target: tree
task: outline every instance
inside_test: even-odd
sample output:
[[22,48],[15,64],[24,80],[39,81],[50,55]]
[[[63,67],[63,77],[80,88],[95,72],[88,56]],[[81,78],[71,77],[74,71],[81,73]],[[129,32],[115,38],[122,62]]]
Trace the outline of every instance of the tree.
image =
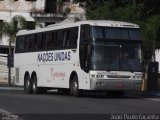
[[[87,15],[86,13],[87,19],[92,19],[109,20],[113,20],[124,21],[129,22],[136,23],[141,26],[140,27],[142,32],[142,42],[143,48],[144,58],[147,61],[151,60],[152,56],[154,56],[154,52],[155,48],[159,48],[160,50],[160,22],[159,24],[160,18],[160,1],[158,0],[87,0],[86,3],[86,9]],[[75,0],[77,1],[79,0]]]
[[[9,21],[11,22],[4,21],[4,22],[0,24],[0,41],[2,41],[2,37],[4,36],[8,38],[9,47],[9,51],[8,55],[9,57],[12,53],[11,52],[11,44],[15,42],[16,35],[18,31],[22,29],[27,28],[27,23],[24,17],[20,16],[15,16]],[[12,68],[8,67],[8,83],[10,87],[11,83],[11,77],[10,75],[11,69]]]
[[2,25],[1,23],[0,29],[1,27],[0,36],[2,36],[0,40],[2,40],[3,35],[4,36],[8,37],[8,42],[13,43],[15,42],[16,35],[19,30],[27,28],[27,23],[24,17],[20,16],[14,16],[9,22],[5,21],[4,20]]

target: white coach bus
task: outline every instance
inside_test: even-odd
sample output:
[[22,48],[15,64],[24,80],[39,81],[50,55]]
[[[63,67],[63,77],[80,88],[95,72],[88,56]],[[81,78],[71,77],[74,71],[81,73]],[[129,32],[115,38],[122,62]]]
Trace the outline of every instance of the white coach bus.
[[50,88],[55,88],[59,90],[65,91],[69,91],[73,96],[79,96],[84,90],[93,91],[106,91],[109,93],[115,93],[123,96],[124,91],[133,90],[141,90],[142,74],[141,42],[139,26],[135,24],[125,22],[111,21],[106,21],[88,20],[86,21],[72,22],[72,23],[52,25],[42,29],[34,30],[29,31],[25,30],[20,31],[17,35],[16,42],[14,59],[15,73],[15,81],[16,85],[24,86],[27,93],[36,93],[41,92]]

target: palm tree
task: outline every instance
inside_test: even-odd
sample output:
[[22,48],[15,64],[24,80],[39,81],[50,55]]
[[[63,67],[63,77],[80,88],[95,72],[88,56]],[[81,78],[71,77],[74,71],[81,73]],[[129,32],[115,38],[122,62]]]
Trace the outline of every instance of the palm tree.
[[[2,41],[2,37],[4,37],[4,36],[8,38],[9,47],[9,51],[8,56],[10,57],[12,53],[11,52],[11,44],[15,42],[16,35],[19,30],[27,28],[27,23],[24,17],[20,16],[16,15],[18,16],[14,16],[10,21],[10,22],[5,21],[2,23],[1,21],[0,26],[0,42]],[[10,87],[11,83],[11,75],[10,77],[11,69],[9,65],[8,67],[8,83]]]
[[1,41],[3,36],[7,36],[8,38],[8,42],[10,43],[14,43],[15,41],[16,35],[19,30],[27,28],[27,24],[26,19],[22,16],[17,15],[13,17],[10,21],[11,22],[3,21],[4,22],[0,24],[0,31],[1,29],[0,34],[1,37],[0,39]]

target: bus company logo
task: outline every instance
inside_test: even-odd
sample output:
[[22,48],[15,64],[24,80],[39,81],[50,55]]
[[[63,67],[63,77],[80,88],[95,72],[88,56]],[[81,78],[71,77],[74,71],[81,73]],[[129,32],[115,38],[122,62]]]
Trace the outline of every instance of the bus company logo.
[[39,53],[37,59],[38,62],[42,62],[46,63],[44,62],[55,61],[69,61],[71,58],[71,52],[69,51],[65,52],[54,52],[56,53],[52,52],[49,52]]

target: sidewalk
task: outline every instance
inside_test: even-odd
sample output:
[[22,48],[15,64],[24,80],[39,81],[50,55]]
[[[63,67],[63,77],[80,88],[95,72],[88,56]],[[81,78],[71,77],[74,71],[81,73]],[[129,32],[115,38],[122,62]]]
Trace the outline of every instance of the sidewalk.
[[0,79],[0,87],[7,87],[8,85],[8,80],[4,80]]
[[16,87],[16,84],[15,86],[11,80],[11,86],[9,86],[8,81],[9,80],[6,80],[0,79],[0,87]]
[[160,99],[160,90],[156,91],[152,92],[153,91],[146,92],[142,92],[142,96],[147,97],[159,97]]

